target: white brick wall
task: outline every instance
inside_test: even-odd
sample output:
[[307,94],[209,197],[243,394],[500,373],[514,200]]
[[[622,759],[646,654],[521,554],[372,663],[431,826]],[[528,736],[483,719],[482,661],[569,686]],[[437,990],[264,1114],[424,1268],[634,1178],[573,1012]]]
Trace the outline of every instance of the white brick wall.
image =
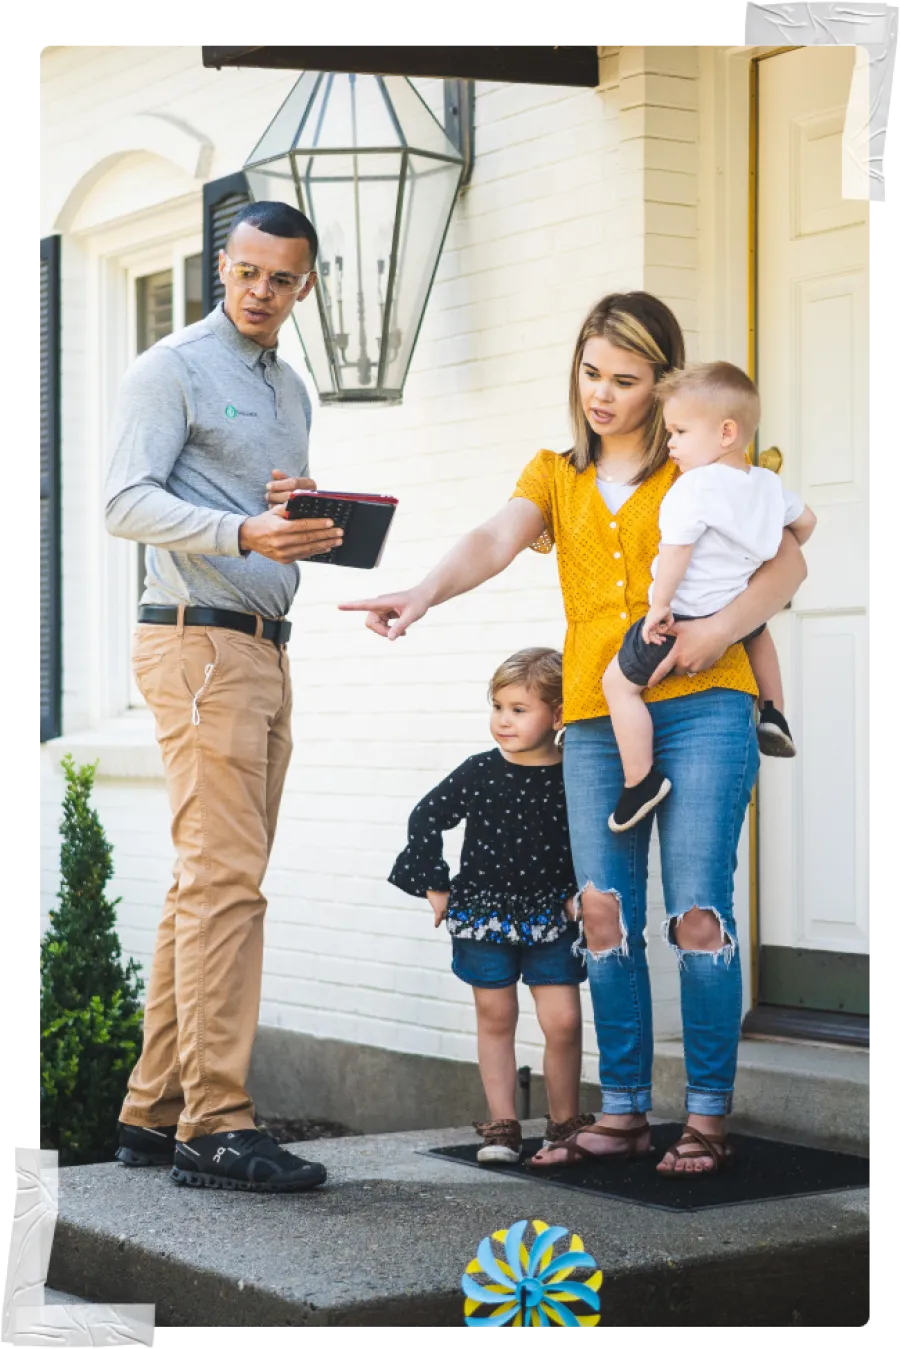
[[[322,486],[392,491],[402,500],[385,563],[374,576],[306,566],[294,617],[295,751],[266,889],[269,903],[262,1022],[384,1047],[471,1060],[476,1055],[471,995],[449,972],[448,936],[433,930],[428,907],[391,888],[384,878],[404,839],[406,818],[418,798],[466,755],[489,746],[484,688],[494,665],[519,645],[562,642],[564,626],[554,559],[529,554],[479,591],[435,611],[396,647],[379,641],[334,606],[338,600],[404,586],[420,576],[460,534],[504,503],[524,465],[540,447],[567,448],[566,389],[572,342],[588,306],[610,289],[645,285],[672,302],[696,348],[698,280],[697,59],[690,49],[626,49],[604,55],[602,91],[481,84],[477,88],[475,173],[451,224],[400,408],[316,408],[313,429],[313,471]],[[201,182],[149,155],[115,163],[83,202],[64,246],[65,727],[71,733],[123,708],[107,646],[111,616],[98,611],[97,595],[122,595],[105,578],[113,556],[101,531],[76,524],[96,512],[104,446],[95,444],[99,390],[91,374],[110,322],[89,260],[113,231],[150,243],[180,220],[199,230]],[[98,135],[107,118],[150,112],[186,122],[213,142],[212,178],[236,170],[289,87],[292,76],[262,71],[204,72],[197,48],[57,49],[44,58],[46,202],[53,200],[68,149]],[[169,880],[168,813],[161,780],[100,778],[95,801],[115,849],[121,932],[126,950],[148,964],[158,912]],[[661,912],[658,866],[653,858],[650,933],[657,1033],[675,1033],[679,1023],[676,970],[656,937]],[[62,783],[45,748],[43,836],[44,910],[58,885],[56,831]],[[536,1020],[526,1005],[520,1027],[520,1061],[541,1064]],[[586,992],[586,1078],[595,1079],[596,1057]],[[293,360],[302,361],[294,338],[285,343]],[[449,837],[448,856],[457,857],[460,837]]]

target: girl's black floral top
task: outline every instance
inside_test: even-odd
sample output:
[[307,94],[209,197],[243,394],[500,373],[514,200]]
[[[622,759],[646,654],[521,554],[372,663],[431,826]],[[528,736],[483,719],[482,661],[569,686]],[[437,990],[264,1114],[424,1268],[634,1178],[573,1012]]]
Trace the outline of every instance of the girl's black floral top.
[[[427,890],[450,891],[446,927],[455,937],[529,945],[553,942],[568,923],[563,904],[577,889],[571,857],[561,764],[534,766],[513,765],[496,749],[469,757],[413,809],[408,826],[409,843],[397,859],[388,880],[411,895],[425,897]],[[443,833],[466,818],[460,870],[451,881],[443,853]]]

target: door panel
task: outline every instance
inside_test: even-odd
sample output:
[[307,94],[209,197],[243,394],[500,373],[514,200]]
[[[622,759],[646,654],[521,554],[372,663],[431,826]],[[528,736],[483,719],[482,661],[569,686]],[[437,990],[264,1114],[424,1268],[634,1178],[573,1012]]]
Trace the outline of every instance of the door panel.
[[[782,478],[815,510],[819,526],[804,550],[810,574],[789,608],[770,623],[781,661],[787,714],[799,752],[796,760],[763,759],[759,795],[760,987],[763,999],[776,989],[783,1005],[854,1010],[862,1005],[865,990],[849,988],[853,980],[864,984],[868,943],[867,833],[868,277],[868,203],[841,198],[841,137],[854,60],[854,48],[800,48],[759,62],[757,265],[757,376],[762,402],[759,449],[777,445],[783,456]],[[841,991],[829,998],[827,977],[814,989],[811,972],[828,971],[843,952]],[[788,960],[789,951],[811,953],[806,959]]]

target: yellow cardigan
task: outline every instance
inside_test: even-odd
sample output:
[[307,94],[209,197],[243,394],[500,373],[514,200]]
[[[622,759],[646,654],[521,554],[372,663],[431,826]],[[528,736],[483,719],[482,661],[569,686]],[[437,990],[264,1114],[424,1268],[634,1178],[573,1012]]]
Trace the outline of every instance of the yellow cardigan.
[[[658,516],[660,503],[677,476],[677,467],[669,461],[641,484],[613,517],[598,489],[593,465],[579,475],[566,457],[543,449],[531,460],[520,477],[513,495],[530,500],[541,510],[547,530],[533,546],[538,552],[550,552],[555,542],[567,626],[563,658],[564,717],[565,723],[609,714],[601,683],[604,671],[616,653],[629,626],[647,613],[652,562],[659,548]],[[672,675],[644,694],[647,703],[680,697],[712,688],[729,688],[756,696],[757,689],[745,650],[741,644],[732,645],[713,667],[694,676]]]

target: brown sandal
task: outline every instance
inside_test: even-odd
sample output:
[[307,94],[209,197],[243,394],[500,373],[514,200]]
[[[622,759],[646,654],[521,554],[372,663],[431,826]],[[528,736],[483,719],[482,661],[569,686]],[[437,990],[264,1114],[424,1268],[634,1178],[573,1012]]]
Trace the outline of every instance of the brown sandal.
[[[532,1158],[527,1164],[531,1169],[542,1170],[560,1166],[573,1166],[585,1161],[605,1163],[612,1162],[631,1162],[640,1160],[652,1154],[653,1147],[638,1152],[636,1144],[638,1138],[650,1133],[650,1125],[646,1120],[643,1124],[621,1129],[596,1124],[578,1129],[567,1139],[553,1144],[552,1150],[562,1150],[566,1153],[563,1160],[541,1163]],[[624,1153],[594,1154],[575,1141],[580,1134],[595,1134],[626,1139],[626,1149]]]
[[[692,1170],[663,1169],[657,1172],[666,1179],[682,1179],[713,1174],[731,1169],[736,1162],[736,1153],[725,1134],[719,1135],[707,1136],[693,1126],[685,1125],[681,1138],[666,1150],[664,1157],[671,1155],[675,1161],[694,1157],[709,1156],[712,1161],[712,1166],[698,1171]],[[700,1145],[692,1147],[691,1142]]]

